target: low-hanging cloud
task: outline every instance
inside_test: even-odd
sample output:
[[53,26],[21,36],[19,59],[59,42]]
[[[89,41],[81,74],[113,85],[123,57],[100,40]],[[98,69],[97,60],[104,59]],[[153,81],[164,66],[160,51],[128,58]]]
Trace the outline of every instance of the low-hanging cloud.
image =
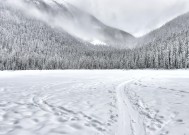
[[[81,28],[80,25],[73,21],[73,19],[70,19],[61,14],[55,13],[56,14],[51,14],[47,12],[37,8],[37,7],[33,5],[28,3],[29,0],[5,0],[4,2],[10,6],[16,9],[21,11],[27,16],[32,17],[36,19],[44,22],[48,25],[54,28],[59,28],[63,29],[63,30],[71,35],[84,40],[89,41],[94,39],[91,38],[95,35],[94,34],[93,32],[90,36],[90,30],[86,28],[88,31],[87,33],[82,26]],[[53,2],[53,0],[43,0],[46,2]],[[1,3],[2,1],[0,0],[0,1]],[[60,1],[62,0],[58,0]],[[86,20],[87,22],[87,19]]]
[[179,15],[183,14],[189,10],[189,1],[187,0],[66,0],[68,1],[82,9],[92,14],[108,25],[122,29],[135,35],[136,36],[140,36],[154,29],[159,27],[168,21],[174,18]]
[[[145,34],[161,26],[168,21],[183,13],[187,12],[189,9],[189,0],[66,0],[66,1],[71,3],[83,10],[84,10],[92,14],[100,20],[106,24],[126,31],[136,36],[140,36]],[[26,0],[1,0],[6,1],[12,6],[24,11],[28,15],[32,16],[45,22],[53,27],[60,27],[72,35],[76,36],[85,40],[90,40],[94,37],[94,33],[90,35],[89,33],[92,33],[89,28],[86,28],[87,32],[82,28],[71,21],[73,20],[66,19],[58,15],[56,16],[51,16],[48,14],[39,10],[35,7],[25,3]],[[54,0],[44,0],[51,2]],[[65,0],[58,0],[60,2]]]

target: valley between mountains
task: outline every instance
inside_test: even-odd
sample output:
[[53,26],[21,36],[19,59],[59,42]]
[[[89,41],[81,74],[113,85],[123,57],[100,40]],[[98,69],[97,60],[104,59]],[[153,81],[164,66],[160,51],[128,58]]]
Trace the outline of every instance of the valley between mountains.
[[[136,37],[128,32],[106,24],[96,16],[72,4],[67,0],[0,0],[0,135],[189,135],[189,70],[189,24],[189,12],[182,14],[167,22],[160,27],[140,37]],[[175,3],[174,8],[178,10]]]

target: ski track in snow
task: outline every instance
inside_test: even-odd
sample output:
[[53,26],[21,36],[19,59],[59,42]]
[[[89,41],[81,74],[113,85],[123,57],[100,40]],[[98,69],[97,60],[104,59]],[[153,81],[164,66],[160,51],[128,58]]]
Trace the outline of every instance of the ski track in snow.
[[145,135],[145,132],[143,124],[142,117],[141,119],[139,113],[132,108],[132,105],[127,97],[125,93],[126,88],[125,86],[135,80],[131,80],[126,82],[125,82],[121,84],[117,87],[117,94],[118,104],[119,116],[118,131],[115,133],[118,135]]
[[16,72],[4,71],[0,72],[0,135],[85,135],[169,135],[189,135],[189,100],[189,70],[162,71],[145,70],[143,71],[137,70],[133,71],[109,70],[103,71],[93,70],[89,71],[81,70],[79,71],[70,70],[66,71],[14,71]]

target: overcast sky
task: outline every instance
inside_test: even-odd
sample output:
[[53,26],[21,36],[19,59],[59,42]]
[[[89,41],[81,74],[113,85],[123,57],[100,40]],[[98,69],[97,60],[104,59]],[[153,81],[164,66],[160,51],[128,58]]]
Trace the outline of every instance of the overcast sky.
[[154,29],[159,27],[168,21],[179,15],[189,11],[189,0],[67,0],[79,7],[91,13],[106,24],[122,29],[136,36],[140,36]]

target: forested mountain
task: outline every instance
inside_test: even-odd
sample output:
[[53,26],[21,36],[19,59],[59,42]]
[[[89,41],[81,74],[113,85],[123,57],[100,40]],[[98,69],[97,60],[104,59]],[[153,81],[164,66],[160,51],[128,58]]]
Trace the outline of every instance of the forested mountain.
[[[141,45],[133,49],[118,49],[108,46],[94,46],[87,42],[73,36],[64,30],[49,24],[35,17],[27,16],[22,10],[14,8],[1,1],[0,8],[0,70],[15,70],[38,69],[118,69],[159,68],[171,69],[180,68],[189,68],[189,29],[188,25],[189,13],[183,15],[175,19],[158,29],[139,39]],[[54,15],[54,11],[49,10],[50,14]],[[44,9],[46,13],[46,8]],[[49,6],[45,4],[45,6]]]
[[112,53],[117,50],[108,47],[98,46],[94,46],[75,38],[67,33],[61,29],[52,28],[42,21],[39,21],[34,18],[28,17],[23,14],[20,10],[13,9],[5,4],[1,3],[0,6],[0,70],[14,70],[37,69],[68,69],[72,68],[76,69],[87,68],[120,68],[119,65],[120,59],[117,60],[119,53]]
[[186,13],[174,19],[158,29],[153,31],[146,35],[138,39],[137,44],[138,42],[138,47],[134,50],[139,51],[140,55],[140,62],[145,59],[146,63],[142,62],[144,65],[141,67],[154,68],[169,68],[167,69],[174,68],[188,68],[189,66],[189,17],[189,13]]

